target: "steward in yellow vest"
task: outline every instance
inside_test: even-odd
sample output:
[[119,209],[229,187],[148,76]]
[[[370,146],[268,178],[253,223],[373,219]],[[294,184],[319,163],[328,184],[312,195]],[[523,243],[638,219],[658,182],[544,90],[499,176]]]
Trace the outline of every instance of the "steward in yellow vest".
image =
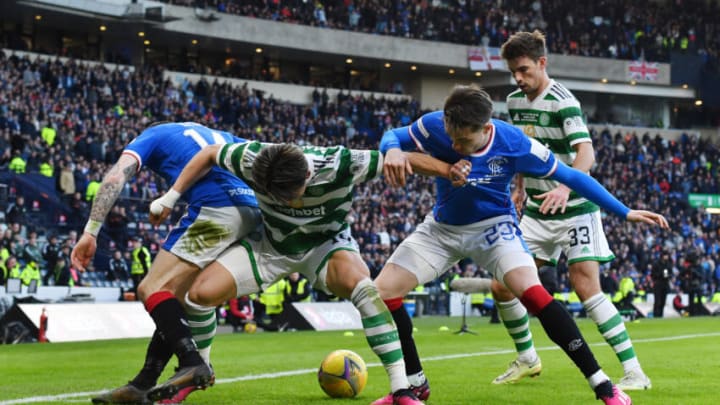
[[142,244],[142,238],[137,237],[133,243],[134,245],[132,252],[131,277],[134,285],[133,292],[137,293],[137,288],[138,286],[149,270],[151,265],[151,255],[149,249]]
[[39,170],[40,174],[46,177],[52,178],[54,175],[54,167],[47,161],[44,162],[39,165]]
[[92,202],[97,194],[101,185],[101,182],[96,179],[94,179],[88,183],[86,190],[86,194],[85,198],[87,202]]
[[288,324],[284,322],[283,311],[283,307],[285,299],[285,291],[287,283],[286,279],[281,279],[261,293],[259,301],[264,307],[264,313],[259,314],[256,318],[259,322],[259,326],[268,331],[283,331]]
[[284,292],[287,281],[283,279],[280,280],[263,291],[260,297],[260,302],[265,305],[265,313],[268,315],[274,315],[283,313]]
[[20,275],[23,284],[27,286],[30,285],[31,280],[37,280],[37,285],[40,286],[41,284],[41,275],[39,267],[37,263],[33,261],[29,261]]
[[285,286],[284,299],[284,303],[289,304],[292,302],[311,302],[311,288],[307,285],[308,281],[307,279],[299,273],[295,272],[289,275]]
[[26,170],[26,163],[24,159],[19,155],[15,155],[11,160],[8,167],[9,170],[16,173],[17,174],[24,174]]

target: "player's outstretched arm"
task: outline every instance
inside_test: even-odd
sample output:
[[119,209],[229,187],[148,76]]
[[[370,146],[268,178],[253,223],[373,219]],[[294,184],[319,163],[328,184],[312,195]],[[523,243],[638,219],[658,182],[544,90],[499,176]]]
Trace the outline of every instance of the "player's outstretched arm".
[[650,224],[656,224],[663,228],[667,229],[668,225],[667,221],[662,215],[648,211],[640,210],[631,210],[606,190],[599,182],[589,175],[572,168],[558,161],[558,167],[550,177],[565,184],[582,196],[602,207],[602,208],[615,214],[632,222],[644,222]]
[[216,156],[219,150],[224,145],[210,145],[205,147],[193,157],[183,169],[173,185],[167,193],[152,202],[150,206],[150,222],[154,225],[158,225],[165,221],[170,214],[179,197],[201,178],[207,174],[216,163]]
[[657,225],[664,229],[668,229],[669,227],[668,221],[666,219],[663,215],[649,211],[643,210],[631,210],[626,217],[627,221],[634,222],[642,222],[653,225]]
[[90,216],[84,230],[83,234],[74,247],[71,253],[71,262],[73,267],[83,272],[95,254],[97,245],[96,238],[108,213],[112,208],[126,183],[136,172],[138,168],[138,163],[136,159],[131,156],[123,153],[118,160],[105,175],[95,198],[92,204]]

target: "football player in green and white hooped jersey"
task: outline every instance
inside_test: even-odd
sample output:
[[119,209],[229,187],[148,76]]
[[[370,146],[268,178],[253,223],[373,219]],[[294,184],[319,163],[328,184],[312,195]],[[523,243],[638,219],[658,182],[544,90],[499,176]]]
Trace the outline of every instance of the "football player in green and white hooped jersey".
[[[181,193],[215,165],[228,170],[243,180],[254,190],[263,219],[263,230],[228,249],[199,275],[188,294],[191,300],[205,306],[218,305],[231,298],[258,292],[293,272],[302,273],[314,287],[350,300],[359,311],[368,343],[384,365],[389,377],[396,404],[407,405],[422,404],[409,388],[400,342],[395,324],[374,283],[369,276],[369,270],[359,254],[357,244],[351,235],[346,218],[352,204],[353,189],[356,184],[382,175],[383,159],[379,151],[351,150],[341,146],[329,148],[249,142],[240,144],[208,145],[190,161],[167,194],[154,202],[164,207],[161,215],[151,218],[154,224],[165,219],[175,202],[171,197]],[[212,290],[202,286],[211,281],[224,287]]]
[[[585,311],[597,325],[600,332],[615,352],[624,369],[624,376],[617,385],[623,390],[649,389],[652,385],[640,365],[622,319],[616,308],[602,292],[599,281],[599,263],[611,261],[615,257],[608,245],[602,226],[599,208],[560,183],[550,180],[526,177],[517,179],[513,200],[519,210],[527,196],[526,208],[520,226],[528,246],[533,254],[545,285],[544,270],[550,274],[550,289],[556,282],[554,268],[562,252],[567,256],[571,284],[582,301]],[[576,169],[588,173],[594,162],[594,151],[578,100],[562,85],[549,78],[546,71],[547,55],[544,34],[537,32],[517,32],[503,44],[501,53],[519,88],[506,97],[511,122],[526,134],[547,146],[557,157]],[[515,343],[518,355],[506,372],[496,378],[492,383],[499,384],[514,382],[526,376],[540,374],[541,364],[533,345],[526,308],[505,288],[495,281],[492,287],[499,313]]]
[[[256,186],[256,197],[264,218],[264,225],[270,243],[277,252],[284,255],[294,255],[304,253],[340,233],[349,226],[345,219],[352,205],[353,190],[356,183],[372,179],[382,173],[382,157],[378,151],[360,150],[351,150],[340,146],[328,148],[311,146],[302,147],[311,174],[303,197],[287,202],[280,202],[268,191],[262,192],[260,187]],[[220,167],[227,169],[240,178],[254,183],[253,165],[259,152],[270,144],[251,142],[246,144],[234,144],[220,150],[217,160]]]

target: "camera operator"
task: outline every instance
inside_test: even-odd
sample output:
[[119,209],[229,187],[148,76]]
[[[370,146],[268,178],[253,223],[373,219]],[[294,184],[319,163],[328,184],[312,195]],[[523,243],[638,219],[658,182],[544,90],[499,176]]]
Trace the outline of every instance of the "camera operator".
[[658,318],[662,318],[666,303],[667,295],[670,291],[670,278],[673,272],[672,270],[673,264],[668,253],[664,251],[659,261],[652,265],[652,271],[651,275],[653,282],[654,305],[653,310],[653,317]]

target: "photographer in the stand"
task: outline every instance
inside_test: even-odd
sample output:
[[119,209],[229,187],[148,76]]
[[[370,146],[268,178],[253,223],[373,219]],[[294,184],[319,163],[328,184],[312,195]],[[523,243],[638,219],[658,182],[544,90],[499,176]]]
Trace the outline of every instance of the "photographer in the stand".
[[700,305],[700,300],[702,296],[702,288],[701,288],[703,276],[702,269],[700,265],[700,256],[698,251],[694,250],[687,253],[685,266],[683,274],[683,280],[684,290],[688,292],[689,303],[688,310],[690,316],[701,314]]
[[670,291],[670,279],[673,273],[673,264],[667,251],[663,251],[660,260],[653,264],[651,275],[653,282],[654,305],[653,312],[653,317],[662,319],[664,308],[666,304],[667,295]]

